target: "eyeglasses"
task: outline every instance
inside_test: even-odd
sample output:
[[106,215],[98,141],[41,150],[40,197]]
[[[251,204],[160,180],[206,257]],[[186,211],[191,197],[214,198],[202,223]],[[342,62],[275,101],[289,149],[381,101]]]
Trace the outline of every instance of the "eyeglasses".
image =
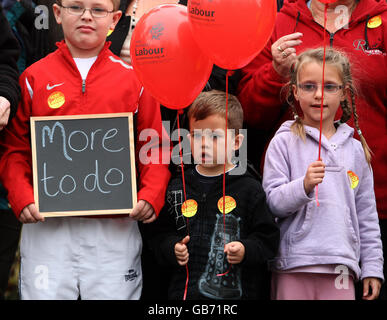
[[59,6],[67,10],[68,13],[72,15],[78,16],[82,16],[85,12],[87,10],[89,10],[91,14],[94,18],[103,18],[105,17],[110,13],[114,12],[114,9],[113,11],[109,11],[105,9],[96,7],[97,8],[86,8],[75,5],[67,6],[68,7],[60,5]]
[[[300,88],[300,89],[306,93],[312,93],[316,92],[317,88],[322,86],[320,85],[322,84],[310,83],[304,83],[296,85]],[[338,92],[341,89],[345,86],[331,83],[325,83],[324,86],[324,92],[333,94]]]

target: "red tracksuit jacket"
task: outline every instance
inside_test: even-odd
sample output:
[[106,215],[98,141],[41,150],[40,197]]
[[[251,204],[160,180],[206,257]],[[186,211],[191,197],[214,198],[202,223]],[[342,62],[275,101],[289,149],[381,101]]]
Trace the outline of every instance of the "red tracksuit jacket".
[[[286,0],[284,5],[277,17],[275,28],[269,42],[261,53],[248,65],[242,71],[242,79],[239,85],[238,95],[244,110],[247,123],[259,129],[271,130],[280,125],[283,121],[291,118],[289,112],[284,115],[281,114],[283,100],[280,99],[280,90],[287,80],[280,77],[273,68],[272,64],[271,45],[281,37],[291,33],[298,32],[303,33],[302,44],[296,47],[297,54],[309,48],[323,46],[324,31],[326,33],[327,45],[336,48],[340,48],[348,54],[352,64],[353,73],[359,92],[356,102],[360,128],[374,154],[372,162],[375,180],[375,189],[379,218],[387,218],[387,185],[385,180],[387,169],[387,150],[385,146],[387,142],[387,55],[386,51],[387,37],[387,5],[384,0],[360,0],[350,18],[349,25],[331,34],[313,20],[311,13],[306,4],[306,0]],[[352,120],[348,124],[354,126]],[[319,154],[316,150],[316,159]]]
[[[1,157],[0,166],[0,177],[1,181],[8,192],[8,199],[17,218],[25,206],[34,202],[32,182],[32,167],[30,137],[30,116],[50,116],[133,112],[137,112],[137,132],[149,128],[157,131],[160,145],[155,145],[161,152],[161,137],[169,141],[168,137],[162,127],[159,104],[148,94],[143,89],[132,68],[125,64],[108,49],[110,43],[106,43],[91,68],[84,83],[66,44],[62,40],[56,51],[32,65],[22,74],[19,81],[22,89],[22,99],[19,105],[16,115],[1,135],[0,146]],[[142,145],[149,142],[150,137],[147,141],[136,141],[137,169],[140,181],[139,185],[138,200],[142,199],[148,201],[158,214],[164,204],[164,198],[166,189],[170,176],[167,164],[152,164],[143,165],[138,160],[138,153]],[[170,147],[163,151],[170,153]]]

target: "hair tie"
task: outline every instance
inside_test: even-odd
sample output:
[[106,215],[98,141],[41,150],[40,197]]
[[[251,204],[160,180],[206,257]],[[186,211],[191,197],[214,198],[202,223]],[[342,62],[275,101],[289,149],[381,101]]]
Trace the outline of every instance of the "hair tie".
[[362,136],[362,131],[359,129],[357,129],[358,135],[361,136]]

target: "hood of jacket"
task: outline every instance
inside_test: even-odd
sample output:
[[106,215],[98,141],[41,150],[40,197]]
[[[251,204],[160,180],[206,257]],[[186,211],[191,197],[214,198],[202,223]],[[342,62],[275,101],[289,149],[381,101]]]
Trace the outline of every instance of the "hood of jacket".
[[[337,129],[333,139],[336,146],[342,145],[348,141],[349,139],[353,138],[354,133],[354,129],[345,123],[340,125]],[[307,135],[316,142],[319,143],[319,129],[314,128],[306,125],[304,125],[305,130],[305,134]],[[286,132],[291,132],[291,127],[294,122],[289,120],[283,123],[280,127],[275,134],[276,135]],[[321,140],[321,147],[329,151],[332,146],[332,139],[328,140],[323,134]],[[317,149],[316,152],[317,155]]]

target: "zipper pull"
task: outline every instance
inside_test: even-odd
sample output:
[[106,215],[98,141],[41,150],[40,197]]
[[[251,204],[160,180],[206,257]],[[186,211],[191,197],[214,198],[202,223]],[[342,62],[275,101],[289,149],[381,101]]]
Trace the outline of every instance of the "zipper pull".
[[330,47],[333,47],[333,45],[334,33],[330,33]]
[[86,81],[84,78],[82,81],[82,93],[85,93],[86,85]]

